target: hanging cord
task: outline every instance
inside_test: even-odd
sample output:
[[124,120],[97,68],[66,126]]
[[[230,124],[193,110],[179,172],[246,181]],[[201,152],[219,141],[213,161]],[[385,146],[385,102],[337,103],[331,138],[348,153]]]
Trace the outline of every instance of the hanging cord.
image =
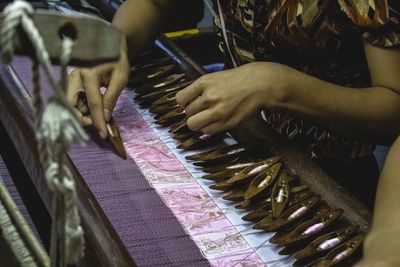
[[62,38],[62,46],[60,58],[61,67],[61,71],[60,75],[61,79],[60,83],[62,88],[66,91],[67,85],[67,79],[68,75],[67,68],[71,57],[73,45],[74,43],[72,39],[70,37],[63,35]]
[[[33,102],[35,109],[36,121],[35,125],[39,159],[45,171],[46,180],[49,187],[54,193],[52,237],[51,244],[51,265],[57,267],[75,263],[83,256],[84,246],[83,230],[80,224],[80,219],[76,203],[77,199],[74,180],[70,171],[65,164],[66,153],[73,142],[77,141],[83,144],[88,137],[74,116],[73,111],[65,97],[65,91],[67,87],[67,67],[72,53],[73,40],[64,36],[62,40],[62,49],[60,59],[61,65],[61,77],[59,82],[53,76],[51,63],[43,41],[38,31],[30,18],[35,10],[26,2],[21,0],[16,0],[4,9],[5,16],[0,34],[1,51],[4,63],[9,64],[14,53],[14,38],[20,25],[32,43],[35,53],[32,70],[33,74]],[[39,73],[39,65],[41,65],[55,94],[45,105],[40,92]]]
[[217,15],[213,7],[213,2],[212,4],[211,0],[204,0],[202,1],[206,4],[205,5],[208,9],[214,18],[218,16]]
[[238,66],[230,46],[229,40],[225,23],[225,21],[222,8],[220,4],[220,0],[217,0],[217,3],[219,15],[220,16],[216,17],[219,21],[219,23],[221,27],[222,33],[225,43],[225,45],[228,51],[228,53],[231,59],[232,63],[235,68]]
[[203,1],[213,17],[217,26],[221,28],[221,31],[225,42],[225,46],[228,51],[227,51],[230,58],[234,67],[237,67],[238,65],[231,50],[228,37],[222,8],[220,4],[220,0],[215,1],[217,2],[218,14],[215,11],[213,7],[213,3],[209,0],[203,0]]

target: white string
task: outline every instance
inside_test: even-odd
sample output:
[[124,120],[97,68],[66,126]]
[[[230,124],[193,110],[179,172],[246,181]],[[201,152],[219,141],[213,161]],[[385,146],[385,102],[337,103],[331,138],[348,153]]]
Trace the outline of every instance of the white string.
[[[31,18],[34,10],[26,1],[16,0],[4,9],[4,19],[0,34],[1,51],[4,63],[9,64],[14,53],[14,42],[18,27],[21,26],[31,42],[35,51],[33,74],[33,103],[35,107],[37,119],[36,128],[36,136],[38,143],[39,158],[45,170],[46,180],[49,188],[55,192],[55,207],[53,224],[51,254],[58,259],[52,259],[53,266],[63,266],[76,263],[83,255],[84,245],[83,230],[80,224],[80,219],[76,203],[77,199],[74,180],[70,171],[64,164],[66,153],[72,143],[77,141],[83,144],[88,137],[76,119],[73,112],[66,99],[64,91],[67,85],[67,66],[72,52],[73,40],[67,37],[63,38],[60,60],[61,64],[61,77],[59,83],[53,76],[49,55],[46,50],[42,39]],[[42,105],[43,101],[40,92],[38,63],[42,66],[54,92],[54,96],[43,109]],[[61,249],[59,257],[57,250]]]
[[217,15],[213,7],[213,3],[212,5],[211,0],[203,0],[208,9],[214,18],[217,16]]
[[219,15],[219,21],[221,26],[223,37],[224,37],[225,45],[227,49],[233,65],[235,67],[237,67],[237,64],[232,52],[230,46],[228,38],[227,33],[225,22],[223,15],[222,9],[219,0],[217,0],[218,9]]

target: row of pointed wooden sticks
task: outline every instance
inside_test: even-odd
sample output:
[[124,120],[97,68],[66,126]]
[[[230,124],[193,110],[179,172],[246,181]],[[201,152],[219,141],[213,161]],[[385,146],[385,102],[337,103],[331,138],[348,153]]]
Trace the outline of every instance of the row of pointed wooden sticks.
[[343,210],[339,208],[333,208],[323,201],[323,197],[316,194],[308,187],[301,183],[301,178],[297,176],[286,166],[282,157],[275,152],[273,148],[261,143],[240,143],[232,145],[225,145],[222,141],[228,133],[222,133],[212,136],[205,135],[200,132],[191,131],[186,124],[186,115],[183,108],[179,106],[175,100],[175,94],[194,81],[177,66],[170,57],[166,56],[158,50],[151,50],[142,54],[136,61],[132,69],[132,77],[128,86],[136,91],[135,99],[140,107],[147,108],[153,114],[157,124],[169,128],[172,138],[179,141],[178,149],[189,150],[205,149],[205,152],[192,155],[185,158],[206,172],[203,178],[216,182],[209,188],[225,192],[224,199],[236,203],[235,207],[249,212],[241,219],[254,223],[253,228],[277,233],[268,241],[283,247],[279,254],[292,255],[295,259],[294,266],[332,266],[347,265],[359,257],[364,235],[358,231],[358,226],[351,224],[341,217]]

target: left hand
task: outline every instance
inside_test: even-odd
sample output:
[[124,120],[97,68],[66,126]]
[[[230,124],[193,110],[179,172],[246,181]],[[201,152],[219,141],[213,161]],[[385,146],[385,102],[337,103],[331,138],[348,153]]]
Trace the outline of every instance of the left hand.
[[179,105],[185,108],[186,113],[188,117],[187,124],[191,130],[198,131],[211,135],[232,128],[252,116],[262,108],[271,106],[271,102],[279,87],[279,75],[282,65],[272,63],[259,62],[255,63],[250,63],[234,69],[219,72],[205,75],[200,78],[195,82],[177,94],[176,98]]

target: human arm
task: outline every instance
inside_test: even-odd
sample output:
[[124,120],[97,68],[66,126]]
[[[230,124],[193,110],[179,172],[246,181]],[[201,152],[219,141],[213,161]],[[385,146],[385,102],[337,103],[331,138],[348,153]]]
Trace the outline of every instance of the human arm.
[[[134,58],[141,50],[155,40],[156,37],[160,34],[164,24],[168,19],[174,0],[126,0],[117,11],[113,19],[112,24],[114,26],[122,32],[126,37],[129,48],[129,54],[130,58]],[[125,51],[127,50],[125,46]]]
[[398,254],[400,250],[400,221],[400,212],[399,208],[400,198],[400,138],[397,139],[388,153],[380,178],[376,198],[372,227],[364,243],[364,248],[363,259],[355,266],[360,267],[372,267],[376,266],[389,267],[400,266],[400,258]]
[[211,134],[234,127],[254,114],[261,109],[271,109],[284,111],[312,121],[321,126],[332,131],[351,138],[367,140],[376,143],[391,143],[400,130],[400,124],[396,123],[400,115],[400,49],[386,49],[375,47],[365,42],[364,46],[371,77],[371,87],[367,88],[357,89],[341,86],[321,80],[281,64],[265,62],[259,62],[247,64],[236,69],[206,75],[177,95],[178,104],[186,107],[186,112],[189,117],[188,124],[190,128]]
[[[104,138],[107,136],[106,123],[109,119],[118,97],[122,90],[126,86],[129,75],[129,62],[128,57],[133,58],[147,45],[151,43],[157,36],[161,32],[164,21],[168,19],[168,14],[173,4],[174,0],[127,0],[121,6],[115,14],[112,24],[122,32],[123,36],[121,43],[121,55],[117,62],[102,64],[92,68],[82,68],[74,70],[70,75],[67,96],[70,103],[75,107],[77,116],[80,121],[83,125],[93,125],[98,129],[100,136]],[[79,94],[83,89],[86,93],[88,106],[82,104],[78,98]],[[107,87],[106,91],[103,96],[100,92],[101,85]],[[90,109],[90,115],[86,114]]]

